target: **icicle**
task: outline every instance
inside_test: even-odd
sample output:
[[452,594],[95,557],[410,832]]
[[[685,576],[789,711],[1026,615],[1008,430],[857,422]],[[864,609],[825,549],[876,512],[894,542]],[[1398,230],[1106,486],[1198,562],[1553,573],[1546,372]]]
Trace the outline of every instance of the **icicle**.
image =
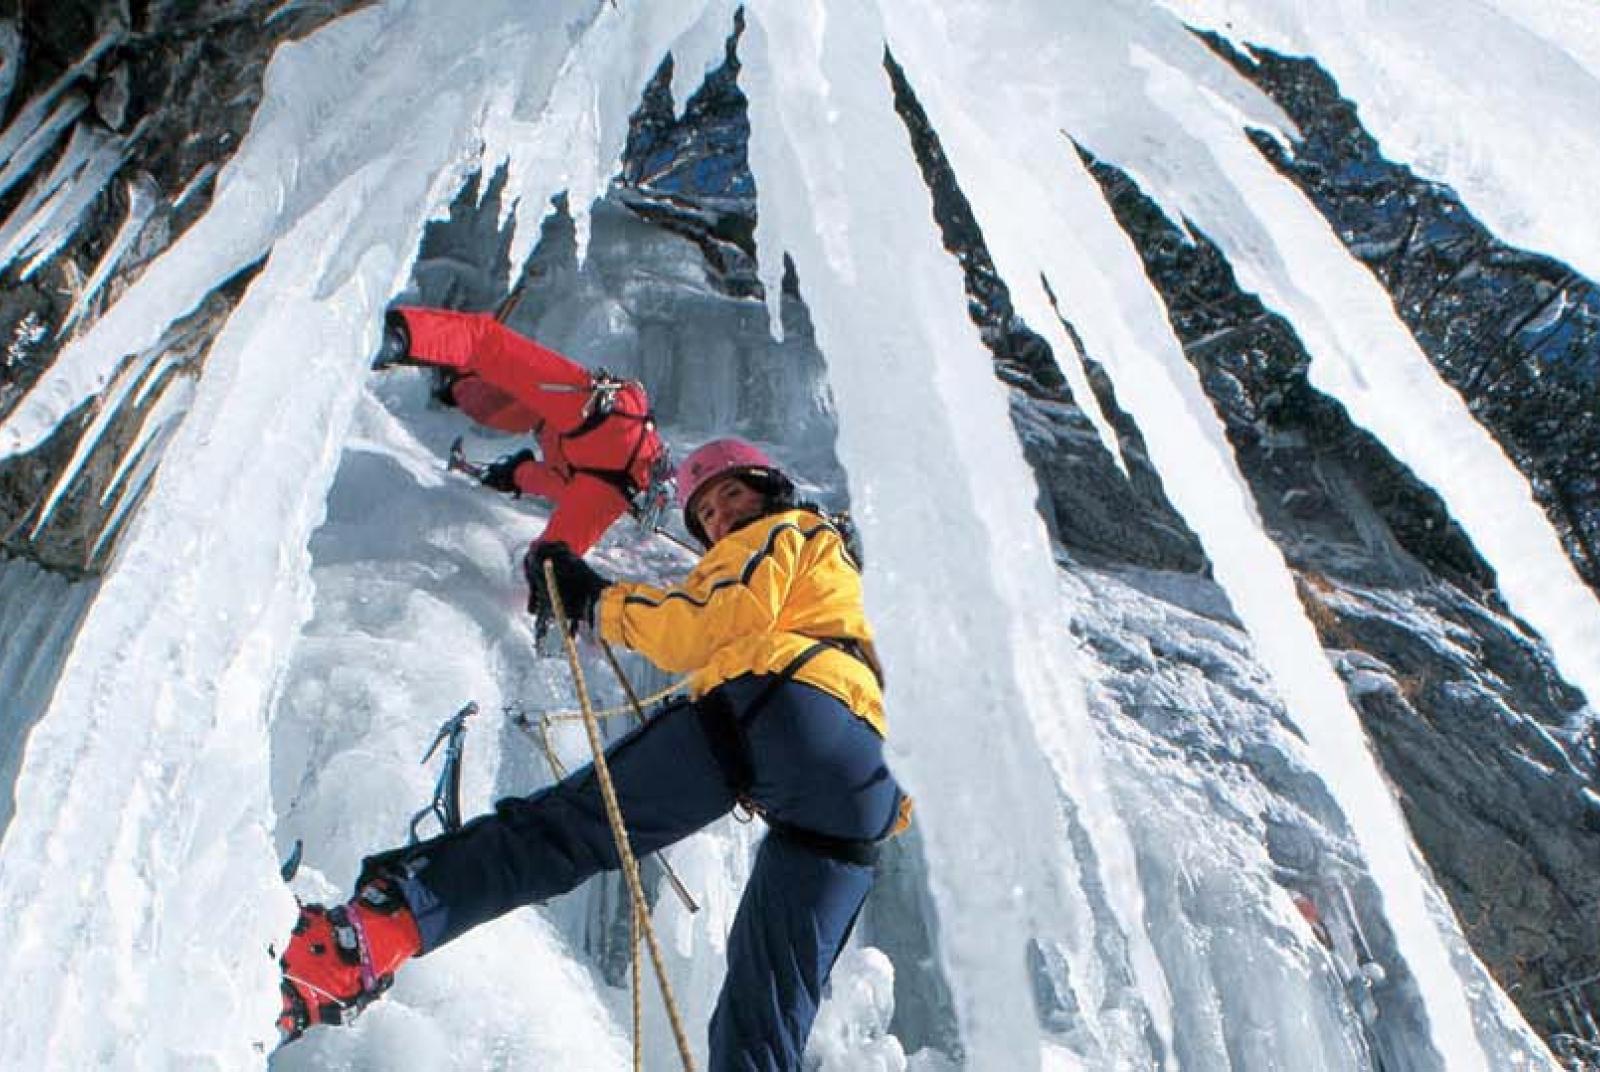
[[115,495],[115,505],[104,521],[85,557],[84,567],[89,568],[102,560],[107,548],[123,527],[134,508],[141,502],[162,459],[167,443],[177,429],[193,398],[194,381],[186,377],[169,388],[145,419],[137,439],[124,455],[100,502],[103,506]]
[[[851,473],[851,500],[876,565],[866,592],[896,688],[896,717],[910,726],[904,776],[940,789],[927,803],[925,837],[944,960],[968,1057],[975,1067],[1035,1068],[1043,1042],[1025,956],[1032,941],[1069,951],[1087,1063],[1096,1067],[1147,1067],[1165,1062],[1170,1030],[1167,990],[1142,929],[1137,893],[1131,847],[1117,825],[1072,653],[1047,536],[1035,507],[1038,488],[1010,424],[1006,393],[968,315],[960,269],[927,219],[930,198],[894,105],[883,64],[883,31],[869,5],[774,2],[749,4],[743,83],[750,102],[750,156],[759,198],[757,245],[775,334],[783,301],[778,279],[792,256],[837,403],[840,457]],[[1144,1007],[1125,1019],[1109,1014],[1107,967],[1099,959],[1087,882],[1134,901],[1123,913]],[[1105,875],[1080,874],[1061,795],[1083,821]],[[966,764],[975,741],[983,741],[985,776],[977,787]],[[1007,826],[1006,839],[971,839],[968,832]],[[1163,1040],[1152,1046],[1143,1013]],[[1059,776],[1058,763],[1082,777]]]
[[123,405],[130,393],[149,373],[163,351],[158,349],[145,352],[126,364],[122,372],[103,395],[93,419],[76,445],[73,455],[61,470],[39,509],[27,538],[35,540],[51,519],[60,501],[76,480],[106,432],[121,413]]
[[178,365],[191,358],[193,354],[184,350],[167,350],[150,372],[142,377],[137,388],[124,404],[135,407],[143,406],[150,395],[159,389],[163,389],[169,372]]
[[[579,264],[585,260],[589,243],[591,205],[606,192],[619,164],[626,137],[627,122],[662,57],[686,37],[695,56],[704,54],[706,26],[716,21],[706,11],[707,0],[658,5],[594,6],[580,25],[577,39],[546,95],[534,97],[527,92],[502,96],[484,123],[485,159],[506,162],[509,172],[502,213],[520,210],[510,252],[511,263],[521,265],[532,251],[552,197],[565,189],[575,230]],[[724,0],[715,0],[718,11],[726,7]]]
[[63,332],[70,331],[84,314],[99,292],[120,264],[122,259],[138,238],[160,202],[161,193],[154,179],[147,172],[141,172],[126,184],[128,207],[122,224],[91,275],[76,298],[63,324]]
[[142,122],[128,137],[111,139],[94,154],[41,214],[45,218],[45,223],[21,253],[31,257],[22,274],[22,279],[28,279],[59,252],[74,236],[88,211],[126,161],[131,147],[137,143],[147,122]]
[[727,37],[732,33],[734,16],[738,6],[737,0],[708,0],[698,21],[686,31],[672,47],[674,61],[671,90],[676,111],[681,115],[690,96],[699,89],[706,76],[724,61]]
[[[1052,350],[1080,405],[1099,435],[1101,443],[1111,454],[1114,462],[1125,478],[1130,477],[1119,439],[1104,411],[1099,394],[1090,383],[1090,357],[1077,330],[1061,316],[1059,305],[1047,274],[1041,269],[1039,279],[1044,298],[1052,313],[1047,322],[1051,328]],[[1061,342],[1068,344],[1066,351],[1061,348]]]
[[1581,1016],[1583,1030],[1582,1037],[1587,1041],[1593,1043],[1600,1037],[1600,1025],[1596,1021],[1593,1008],[1584,989],[1580,986],[1575,986],[1573,993]]
[[195,193],[217,174],[219,167],[215,162],[207,162],[196,173],[172,201],[172,207],[174,211],[181,209]]
[[83,58],[66,71],[44,92],[31,99],[18,113],[0,135],[0,162],[8,162],[46,119],[57,99],[89,71],[102,54],[122,41],[125,35],[120,29],[105,33],[93,44]]
[[5,113],[23,61],[23,40],[16,21],[11,18],[0,18],[0,116]]
[[186,412],[194,393],[193,378],[185,376],[173,383],[167,378],[175,362],[167,359],[156,364],[142,380],[141,386],[129,403],[138,406],[150,392],[160,389],[162,393],[143,418],[133,441],[125,447],[116,467],[99,498],[100,505],[104,506],[119,494],[122,485],[134,463],[154,438],[167,436],[170,426]]
[[0,170],[0,197],[6,193],[31,170],[44,155],[54,147],[61,134],[75,122],[89,106],[89,99],[84,93],[73,91],[58,102],[53,112],[34,129]]
[[36,183],[0,231],[0,271],[22,257],[31,257],[21,276],[28,278],[72,237],[82,216],[124,161],[129,139],[108,136],[82,124],[76,128],[60,159],[47,177]]

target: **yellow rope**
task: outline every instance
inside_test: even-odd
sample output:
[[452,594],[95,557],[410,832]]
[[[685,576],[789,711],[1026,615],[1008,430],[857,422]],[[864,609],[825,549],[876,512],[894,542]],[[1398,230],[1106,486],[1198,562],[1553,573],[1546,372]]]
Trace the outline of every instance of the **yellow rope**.
[[[661,697],[653,697],[642,701],[638,696],[610,644],[602,638],[598,638],[599,645],[625,694],[640,726],[646,722],[645,709],[646,703],[653,703]],[[687,683],[686,679],[681,679],[668,688],[666,695]]]
[[[556,625],[563,638],[594,760],[593,764],[637,921],[644,935],[685,1072],[694,1072],[694,1061],[665,969],[662,954],[648,913],[637,862],[633,855],[600,737],[598,720],[594,716],[576,645],[565,614],[551,560],[544,562],[545,579]],[[636,1072],[642,1067],[642,1056],[636,1027],[635,1056]],[[640,972],[635,944],[633,969],[636,979]],[[640,1018],[636,1004],[635,1024]]]
[[640,970],[639,951],[642,912],[637,905],[630,905],[630,955],[632,963],[631,984],[633,1044],[634,1066],[636,1071],[642,1068],[642,974]]
[[569,773],[557,754],[553,743],[550,738],[550,725],[547,719],[542,718],[539,726],[540,743],[552,771],[554,780],[558,782],[564,780]]
[[[630,702],[592,711],[593,718],[602,719],[634,714],[686,688],[689,680],[684,678],[647,697],[636,699],[631,696],[631,687],[624,685],[630,692]],[[555,722],[573,721],[580,722],[587,716],[581,711],[542,714],[541,718]]]
[[[513,723],[527,735],[535,740],[550,766],[554,780],[558,782],[565,779],[569,772],[557,753],[555,745],[551,738],[551,724],[546,716],[541,715],[535,731],[534,723],[526,714],[519,711],[512,716]],[[699,912],[700,906],[671,865],[664,850],[658,850],[655,854],[663,875],[688,912],[693,913]],[[631,690],[624,677],[624,685]],[[750,821],[747,815],[742,821]],[[641,710],[640,721],[644,717]],[[514,709],[508,708],[508,714]]]

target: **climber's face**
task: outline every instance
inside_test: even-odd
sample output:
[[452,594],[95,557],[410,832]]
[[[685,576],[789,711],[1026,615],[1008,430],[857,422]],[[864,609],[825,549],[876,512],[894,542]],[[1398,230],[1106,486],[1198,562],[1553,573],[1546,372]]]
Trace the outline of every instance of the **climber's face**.
[[694,516],[706,535],[709,544],[714,544],[734,529],[760,516],[766,507],[765,496],[736,475],[730,474],[719,479],[696,495]]

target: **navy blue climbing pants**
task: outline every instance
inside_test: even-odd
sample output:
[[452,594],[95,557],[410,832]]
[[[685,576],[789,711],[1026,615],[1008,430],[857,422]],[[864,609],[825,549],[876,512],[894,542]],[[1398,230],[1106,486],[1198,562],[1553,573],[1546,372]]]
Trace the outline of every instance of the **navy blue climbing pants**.
[[[741,782],[773,828],[763,841],[729,936],[728,971],[710,1027],[711,1072],[798,1070],[824,985],[873,881],[873,868],[854,850],[885,835],[895,821],[901,793],[884,762],[880,737],[832,696],[804,684],[751,675],[725,684],[697,702],[671,703],[606,751],[634,854],[643,856],[670,845],[731,811]],[[509,798],[452,834],[367,860],[363,872],[396,874],[420,928],[424,953],[512,909],[565,893],[600,871],[620,868],[593,768],[586,767],[554,786],[524,798]],[[730,715],[743,731],[742,742],[722,731]]]

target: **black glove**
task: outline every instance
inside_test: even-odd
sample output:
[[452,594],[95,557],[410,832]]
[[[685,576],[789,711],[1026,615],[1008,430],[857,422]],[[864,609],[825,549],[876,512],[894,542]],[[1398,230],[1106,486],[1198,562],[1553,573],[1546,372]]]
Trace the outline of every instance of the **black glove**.
[[602,594],[613,583],[600,574],[562,543],[535,543],[524,558],[524,570],[530,590],[528,609],[536,618],[536,636],[543,637],[553,619],[554,609],[545,575],[545,562],[551,562],[556,587],[571,631],[574,635],[581,624],[593,630],[598,603]]
[[537,461],[537,457],[531,449],[524,449],[513,454],[504,455],[483,468],[478,478],[482,485],[493,490],[511,494],[520,498],[521,491],[514,479],[515,470],[524,462]]
[[397,365],[407,365],[420,364],[410,357],[410,337],[403,317],[397,312],[391,311],[386,315],[383,335],[379,349],[371,363],[372,371],[382,371]]

